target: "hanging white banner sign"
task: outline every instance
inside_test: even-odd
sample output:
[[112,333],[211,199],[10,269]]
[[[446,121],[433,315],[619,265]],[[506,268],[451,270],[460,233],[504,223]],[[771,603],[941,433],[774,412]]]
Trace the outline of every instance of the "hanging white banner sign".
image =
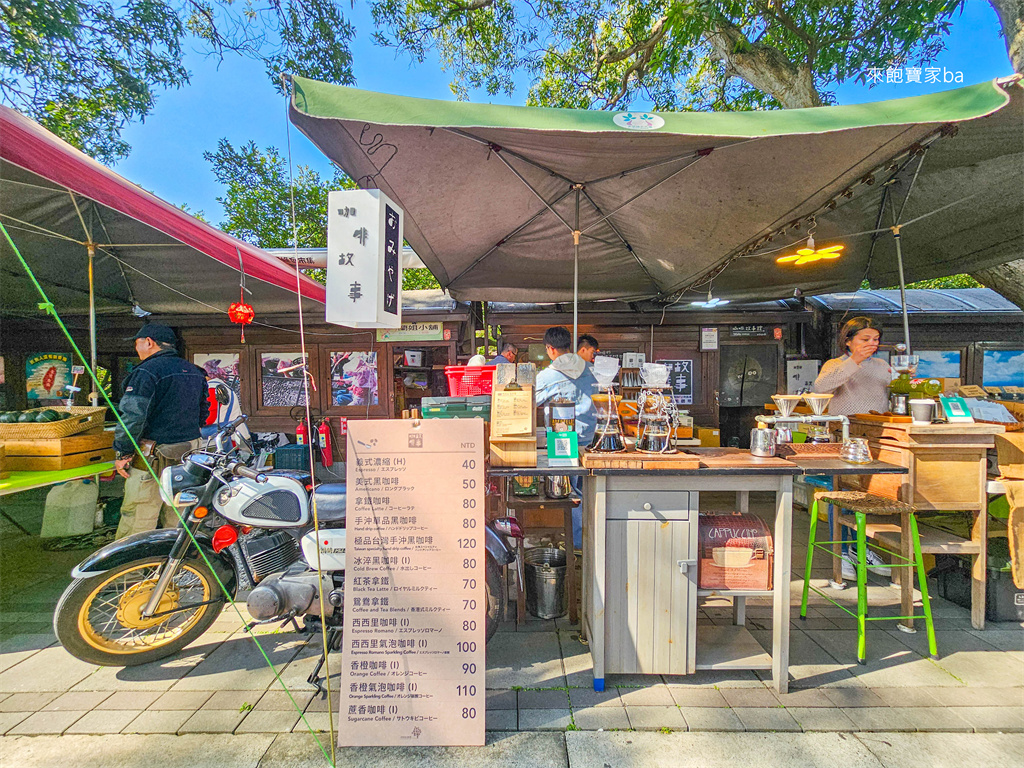
[[404,212],[379,190],[330,191],[328,209],[327,287],[326,320],[331,323],[356,328],[399,328],[401,324],[401,290],[402,274],[401,253],[403,238]]

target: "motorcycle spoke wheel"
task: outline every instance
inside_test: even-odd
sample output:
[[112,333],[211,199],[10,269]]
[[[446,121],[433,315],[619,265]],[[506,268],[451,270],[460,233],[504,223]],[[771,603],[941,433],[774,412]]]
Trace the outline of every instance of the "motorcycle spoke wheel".
[[[206,605],[151,618],[144,618],[140,613],[148,601],[158,577],[160,565],[151,562],[136,564],[114,573],[95,587],[82,604],[78,614],[78,630],[83,640],[98,651],[116,654],[133,654],[159,648],[173,642],[194,627],[212,606]],[[168,587],[157,609],[157,613],[173,610],[179,606],[206,602],[212,598],[212,586],[204,573],[187,564],[183,564]]]

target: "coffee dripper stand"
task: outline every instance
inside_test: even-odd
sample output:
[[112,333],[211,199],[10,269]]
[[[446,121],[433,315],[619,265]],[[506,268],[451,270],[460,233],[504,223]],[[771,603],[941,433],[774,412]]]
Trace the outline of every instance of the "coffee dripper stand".
[[[636,450],[641,453],[664,454],[673,454],[678,452],[674,445],[674,436],[678,421],[678,413],[672,395],[672,387],[642,388],[637,396],[637,411],[638,417]],[[665,437],[663,441],[660,440],[662,433]],[[651,434],[656,427],[657,433]],[[661,447],[656,444],[662,442]]]
[[615,395],[612,383],[619,370],[619,359],[597,355],[592,370],[600,392],[592,397],[596,416],[595,435],[587,451],[598,453],[620,453],[627,449],[622,435],[624,431],[617,405],[622,396]]
[[[779,415],[764,415],[756,417],[758,422],[766,424],[787,423],[819,423],[823,424],[838,423],[842,424],[842,436],[844,444],[849,441],[849,419],[845,416],[829,415],[825,413],[829,402],[833,395],[826,394],[809,393],[803,395],[798,398],[794,396],[772,395],[772,399],[779,410]],[[802,398],[812,410],[813,414],[794,414],[795,408]]]

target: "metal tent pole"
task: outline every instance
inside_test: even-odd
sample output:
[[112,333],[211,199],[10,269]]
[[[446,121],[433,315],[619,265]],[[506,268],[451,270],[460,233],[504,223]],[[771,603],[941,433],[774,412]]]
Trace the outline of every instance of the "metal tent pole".
[[901,298],[901,304],[902,320],[904,332],[904,342],[907,348],[907,354],[912,353],[910,338],[909,325],[906,298],[906,285],[904,273],[901,244],[900,226],[896,225],[891,228],[894,236],[896,250],[900,292]]
[[580,230],[580,200],[582,185],[574,184],[575,194],[575,219],[573,235],[574,239],[574,267],[573,320],[573,338],[571,350],[574,354],[578,346],[578,292],[579,270],[579,250],[581,233]]
[[[94,285],[94,261],[96,250],[94,242],[87,243],[88,261],[89,305],[90,362],[91,371],[98,379],[97,362],[96,316]],[[99,395],[94,385],[90,394],[90,400],[93,407],[98,406]]]

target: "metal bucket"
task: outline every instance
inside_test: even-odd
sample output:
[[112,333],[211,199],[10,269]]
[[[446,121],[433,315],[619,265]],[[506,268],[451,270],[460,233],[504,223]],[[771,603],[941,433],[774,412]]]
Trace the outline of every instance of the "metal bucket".
[[525,593],[527,610],[534,616],[541,619],[552,619],[565,615],[568,607],[565,585],[566,567],[566,554],[562,550],[550,548],[533,548],[526,551],[524,559],[525,573]]

